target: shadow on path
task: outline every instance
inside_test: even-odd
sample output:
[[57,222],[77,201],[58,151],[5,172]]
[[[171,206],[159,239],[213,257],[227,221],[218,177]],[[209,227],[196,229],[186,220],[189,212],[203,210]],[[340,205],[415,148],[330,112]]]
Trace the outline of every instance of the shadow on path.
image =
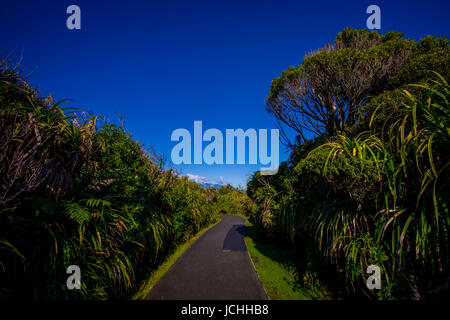
[[247,250],[244,238],[244,234],[245,226],[241,224],[235,224],[237,225],[233,225],[229,232],[227,234],[223,243],[223,251],[247,251]]

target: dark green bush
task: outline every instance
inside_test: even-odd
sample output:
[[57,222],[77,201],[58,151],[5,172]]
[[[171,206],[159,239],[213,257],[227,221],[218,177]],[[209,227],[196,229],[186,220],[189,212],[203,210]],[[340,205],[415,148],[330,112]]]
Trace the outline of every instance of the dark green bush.
[[[148,274],[175,247],[189,239],[201,229],[217,221],[221,212],[246,214],[249,209],[249,199],[239,191],[229,187],[218,190],[211,188],[207,190],[170,170],[165,170],[163,161],[156,155],[146,150],[120,127],[106,123],[98,130],[96,126],[97,118],[76,110],[63,110],[51,97],[43,98],[16,72],[10,69],[4,60],[0,65],[0,144],[2,151],[0,164],[0,298],[33,300],[44,299],[112,299],[131,297]],[[70,265],[79,265],[82,275],[81,290],[68,290],[66,286],[66,268]]]
[[[273,81],[268,100],[273,112],[281,121],[291,112],[292,119],[301,119],[310,102],[302,93],[308,93],[309,87],[301,87],[305,70],[320,69],[323,79],[313,80],[312,85],[320,84],[323,91],[313,93],[325,101],[353,101],[347,82],[355,79],[346,59],[367,65],[372,58],[390,68],[389,58],[402,62],[380,78],[373,78],[374,86],[363,96],[357,96],[361,104],[352,119],[341,117],[343,130],[323,130],[311,140],[305,140],[300,131],[288,163],[283,164],[278,174],[271,177],[263,177],[255,172],[247,187],[247,192],[257,205],[255,219],[268,235],[277,238],[288,238],[295,245],[303,263],[316,253],[319,260],[319,269],[326,270],[325,279],[344,284],[348,295],[364,295],[370,298],[426,298],[449,280],[449,218],[448,213],[450,156],[449,125],[450,118],[449,107],[450,93],[448,83],[450,59],[448,39],[429,36],[418,42],[402,39],[402,34],[390,32],[383,36],[373,32],[346,29],[336,37],[335,44],[310,54],[298,68],[291,68]],[[372,291],[366,288],[366,269],[371,264],[377,264],[382,270],[382,291]],[[334,81],[327,87],[328,81],[339,76],[342,81]]]

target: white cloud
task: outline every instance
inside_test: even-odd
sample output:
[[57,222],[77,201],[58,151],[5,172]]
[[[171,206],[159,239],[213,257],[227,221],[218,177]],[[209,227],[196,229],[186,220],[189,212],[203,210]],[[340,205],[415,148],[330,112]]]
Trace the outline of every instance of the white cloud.
[[221,176],[220,176],[217,182],[217,184],[222,185],[224,186],[228,184],[230,182],[225,181],[223,177]]
[[189,173],[185,175],[188,177],[189,181],[190,180],[200,184],[203,183],[209,183],[209,181],[206,177],[197,175],[189,174]]
[[224,179],[221,175],[218,180],[214,181],[207,178],[203,176],[191,174],[187,173],[186,175],[188,179],[195,182],[200,184],[204,184],[217,185],[224,186],[231,183],[225,180]]

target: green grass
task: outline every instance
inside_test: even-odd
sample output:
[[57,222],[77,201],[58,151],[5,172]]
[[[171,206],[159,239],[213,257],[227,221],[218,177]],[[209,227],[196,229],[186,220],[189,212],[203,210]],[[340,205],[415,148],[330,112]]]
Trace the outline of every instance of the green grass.
[[164,262],[160,264],[158,268],[151,273],[148,279],[144,281],[137,293],[132,297],[132,300],[142,300],[146,298],[151,290],[170,268],[175,262],[190,246],[193,242],[197,239],[205,232],[217,224],[220,220],[202,229],[192,238],[175,249],[172,254],[168,255]]
[[247,218],[247,223],[245,231],[245,239],[250,255],[259,277],[271,300],[299,300],[322,299],[331,299],[332,297],[325,287],[318,281],[316,276],[313,272],[308,272],[299,277],[294,261],[295,261],[294,250],[283,248],[257,236],[255,227]]

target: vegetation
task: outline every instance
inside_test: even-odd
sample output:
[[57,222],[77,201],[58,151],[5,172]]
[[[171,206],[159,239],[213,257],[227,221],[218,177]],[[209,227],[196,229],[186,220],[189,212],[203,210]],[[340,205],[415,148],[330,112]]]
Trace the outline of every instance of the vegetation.
[[[243,214],[249,204],[238,199],[246,196],[242,192],[229,187],[205,189],[170,170],[165,170],[164,161],[154,153],[146,150],[120,127],[107,123],[97,128],[97,117],[80,111],[61,108],[61,102],[54,103],[52,97],[42,97],[5,60],[0,63],[0,144],[2,151],[0,158],[0,299],[115,299],[132,297],[144,281],[175,247],[189,240],[202,229],[217,221],[221,212],[231,210]],[[66,290],[66,270],[69,265],[78,265],[82,273],[81,290]]]
[[[308,273],[308,264],[313,264],[318,276],[327,283],[344,288],[346,296],[365,296],[371,299],[411,298],[422,299],[449,294],[443,291],[449,280],[449,228],[450,218],[448,213],[450,129],[449,88],[450,55],[448,39],[429,36],[417,42],[404,39],[401,33],[389,32],[384,36],[374,31],[344,29],[337,37],[334,43],[308,55],[297,68],[292,67],[273,81],[267,101],[267,108],[278,120],[287,142],[292,148],[290,160],[281,165],[276,176],[262,176],[257,171],[248,183],[247,192],[259,207],[252,219],[273,239],[287,239],[296,249],[300,265]],[[369,290],[366,286],[366,268],[372,264],[378,265],[382,272],[382,290]],[[288,129],[295,130],[296,141],[289,141]]]

